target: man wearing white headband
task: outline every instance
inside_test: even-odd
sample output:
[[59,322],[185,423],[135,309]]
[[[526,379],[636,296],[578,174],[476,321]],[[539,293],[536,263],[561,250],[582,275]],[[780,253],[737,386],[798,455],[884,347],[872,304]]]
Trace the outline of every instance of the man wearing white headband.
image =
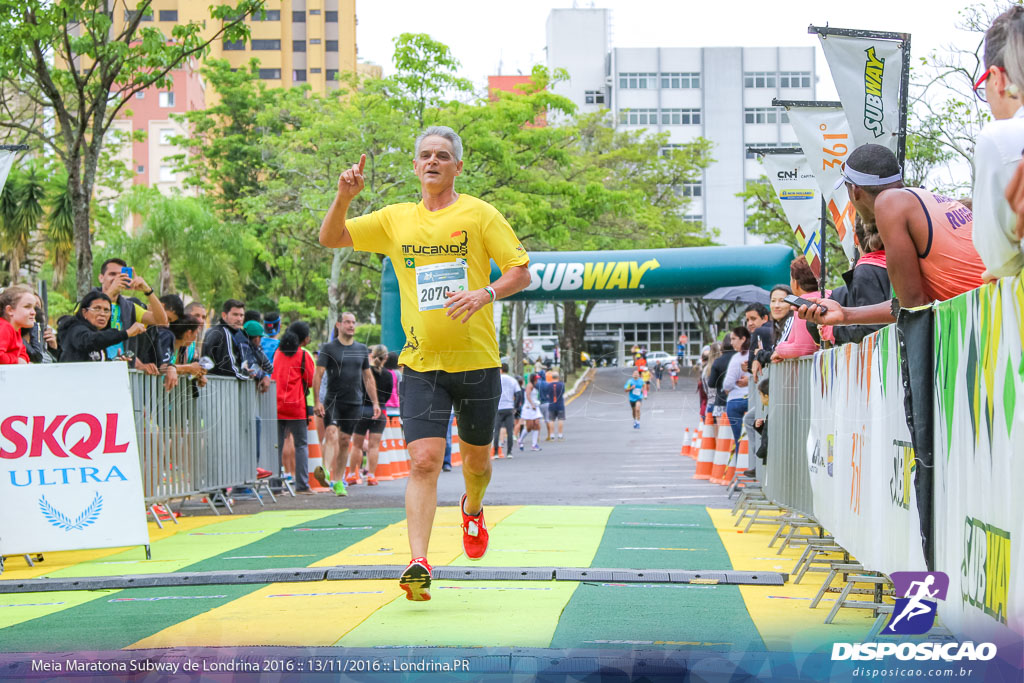
[[973,217],[971,210],[958,201],[917,188],[904,188],[900,166],[892,151],[882,145],[866,144],[854,150],[848,158],[836,188],[845,183],[851,201],[865,223],[874,222],[885,248],[887,270],[895,297],[893,301],[862,307],[844,307],[829,299],[822,300],[811,310],[801,307],[798,313],[801,318],[820,324],[842,325],[892,323],[900,307],[914,307],[949,299],[981,285],[984,266],[972,243]]

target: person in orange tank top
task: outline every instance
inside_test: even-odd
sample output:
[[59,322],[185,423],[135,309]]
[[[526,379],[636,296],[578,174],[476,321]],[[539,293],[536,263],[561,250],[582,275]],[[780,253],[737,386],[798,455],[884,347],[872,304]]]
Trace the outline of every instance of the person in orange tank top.
[[840,182],[846,185],[851,201],[864,221],[875,223],[885,248],[887,270],[896,300],[863,307],[845,307],[832,300],[820,300],[813,308],[799,307],[798,316],[819,324],[838,325],[890,323],[895,321],[894,311],[901,307],[915,307],[946,300],[981,286],[984,265],[972,242],[973,218],[972,211],[958,201],[916,188],[904,188],[900,166],[892,151],[880,145],[866,144],[854,150],[844,165]]

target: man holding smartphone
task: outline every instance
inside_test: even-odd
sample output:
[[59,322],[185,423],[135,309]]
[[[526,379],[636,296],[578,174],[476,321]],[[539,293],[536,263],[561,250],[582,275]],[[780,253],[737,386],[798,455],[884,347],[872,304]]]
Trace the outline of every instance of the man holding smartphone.
[[[352,246],[357,250],[382,253],[390,256],[398,278],[402,304],[402,323],[407,341],[401,353],[400,413],[412,467],[406,491],[406,511],[412,560],[399,581],[409,600],[430,600],[431,568],[426,558],[437,501],[437,481],[443,462],[446,432],[452,407],[457,415],[466,492],[460,500],[464,550],[470,559],[482,558],[489,540],[481,504],[491,476],[490,445],[501,391],[498,352],[491,305],[497,299],[514,294],[529,285],[528,256],[506,220],[492,205],[454,190],[454,180],[463,170],[461,138],[450,127],[436,126],[426,129],[416,140],[413,167],[421,182],[422,202],[392,205],[358,218],[346,219],[350,204],[364,187],[365,155],[340,177],[337,195],[320,228],[320,243],[329,248]],[[491,258],[504,273],[492,286],[489,281]]]
[[[99,276],[100,290],[110,297],[112,308],[110,323],[112,329],[128,330],[135,322],[140,322],[148,327],[154,325],[168,327],[169,321],[162,304],[154,291],[141,276],[137,276],[124,260],[117,258],[111,258],[103,262]],[[127,342],[114,345],[106,350],[108,358],[112,359],[118,357],[133,358],[136,354],[137,338],[131,338]],[[136,298],[121,295],[124,290],[133,290],[143,293],[147,300],[148,309]],[[160,373],[154,364],[136,364],[136,368],[153,375]]]
[[866,306],[845,307],[830,299],[817,300],[814,307],[799,303],[798,314],[800,318],[824,325],[885,324],[895,322],[896,314],[901,307],[911,308],[947,300],[982,285],[984,266],[972,242],[973,218],[971,211],[956,200],[917,188],[904,188],[900,166],[894,153],[881,145],[865,144],[852,151],[844,165],[837,189],[844,183],[851,201],[864,222],[874,222],[886,253],[886,268],[895,296],[893,300]]

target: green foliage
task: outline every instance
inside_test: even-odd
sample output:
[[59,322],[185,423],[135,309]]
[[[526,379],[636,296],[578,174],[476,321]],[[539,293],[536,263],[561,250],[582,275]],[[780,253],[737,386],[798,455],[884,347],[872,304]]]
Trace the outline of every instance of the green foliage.
[[[780,201],[766,177],[762,176],[761,181],[749,182],[745,191],[736,195],[745,199],[751,210],[745,224],[751,233],[763,237],[766,243],[784,244],[793,248],[795,253],[801,253],[802,247],[799,243],[783,211]],[[842,249],[833,222],[829,218],[826,230],[826,257],[827,285],[830,289],[844,284],[841,274],[850,268],[849,261]]]
[[354,339],[370,347],[381,343],[381,324],[364,324],[356,327]]
[[36,164],[32,164],[23,170],[15,170],[10,173],[0,196],[0,247],[4,250],[9,265],[11,282],[18,282],[19,272],[29,253],[34,233],[43,214],[44,186],[43,176]]
[[[133,15],[127,12],[125,4],[100,0],[23,0],[0,3],[0,101],[25,104],[4,107],[0,119],[0,128],[34,140],[63,164],[71,191],[78,293],[83,294],[92,286],[92,243],[90,214],[100,160],[104,155],[104,139],[113,123],[137,93],[150,87],[167,88],[171,83],[171,71],[189,58],[202,58],[213,40],[244,40],[249,35],[244,17],[262,9],[262,0],[236,0],[235,4],[210,5],[210,21],[175,24],[169,36],[152,24],[142,23],[142,17],[152,14],[152,0],[137,1]],[[214,31],[206,31],[206,24],[213,24]]]

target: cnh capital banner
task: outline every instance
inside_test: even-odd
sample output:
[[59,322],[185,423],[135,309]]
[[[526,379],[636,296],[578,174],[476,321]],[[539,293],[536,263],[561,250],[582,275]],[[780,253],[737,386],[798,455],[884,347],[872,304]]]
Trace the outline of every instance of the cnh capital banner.
[[903,65],[902,42],[897,40],[847,36],[819,29],[819,38],[850,127],[855,146],[871,143],[886,146],[896,152],[900,125],[900,104],[899,99]]
[[1000,644],[1024,642],[1024,349],[1024,276],[1002,279],[935,306],[935,502],[934,509],[936,534],[935,568],[950,576],[950,597],[939,606],[939,613],[946,625],[959,637],[989,640]]
[[149,544],[133,410],[126,364],[102,363],[0,366],[0,555]]
[[833,189],[840,175],[842,165],[854,147],[850,126],[843,109],[830,107],[803,107],[789,106],[788,111],[790,121],[823,195],[828,198],[828,210],[838,233],[844,253],[852,261],[855,255],[854,234],[855,209],[850,202],[846,187],[842,186],[837,190]]
[[798,240],[802,252],[816,276],[820,276],[822,239],[821,224],[821,194],[818,188],[813,171],[805,154],[766,154],[763,158],[763,163],[771,185],[782,206],[785,215]]

